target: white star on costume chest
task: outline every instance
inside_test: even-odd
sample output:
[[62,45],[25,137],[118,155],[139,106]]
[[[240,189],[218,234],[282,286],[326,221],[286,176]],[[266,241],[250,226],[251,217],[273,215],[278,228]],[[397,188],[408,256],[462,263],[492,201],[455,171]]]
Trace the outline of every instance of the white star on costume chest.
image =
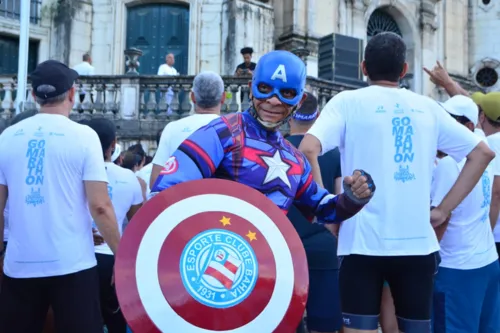
[[268,168],[263,184],[266,184],[276,179],[280,179],[284,183],[290,188],[291,188],[290,182],[288,178],[287,172],[291,167],[291,166],[282,161],[279,151],[278,149],[272,157],[266,156],[260,156]]

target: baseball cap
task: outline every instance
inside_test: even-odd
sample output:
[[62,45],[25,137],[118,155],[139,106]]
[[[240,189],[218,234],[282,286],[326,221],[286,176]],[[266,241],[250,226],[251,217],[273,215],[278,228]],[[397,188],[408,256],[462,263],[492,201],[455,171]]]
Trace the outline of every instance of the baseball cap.
[[481,105],[482,99],[484,98],[485,94],[481,92],[474,92],[471,96],[471,98],[476,104]]
[[476,126],[478,122],[478,116],[479,110],[477,105],[472,99],[462,95],[457,95],[452,97],[442,104],[448,113],[452,115],[465,117],[468,119]]
[[500,122],[500,92],[490,92],[485,95],[481,100],[481,107],[485,116],[490,120],[494,122]]
[[114,123],[110,120],[105,118],[94,118],[86,124],[93,129],[97,134],[100,140],[104,152],[110,147],[112,142],[116,139],[116,127]]
[[[54,60],[47,60],[47,61],[40,63],[31,74],[30,77],[34,93],[37,97],[45,99],[59,96],[69,91],[78,77],[78,73],[61,62]],[[54,87],[49,91],[38,91],[38,88],[43,85]]]

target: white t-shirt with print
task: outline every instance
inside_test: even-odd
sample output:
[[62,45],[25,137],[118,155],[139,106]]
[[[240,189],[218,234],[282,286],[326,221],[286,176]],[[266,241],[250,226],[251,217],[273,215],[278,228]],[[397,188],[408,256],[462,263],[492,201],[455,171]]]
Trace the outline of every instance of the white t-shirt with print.
[[[449,223],[440,244],[441,266],[454,269],[477,269],[490,264],[498,259],[489,217],[493,182],[493,175],[490,165],[483,174],[480,180],[471,192],[452,213]],[[432,206],[438,206],[447,194],[456,181],[467,159],[465,159],[458,163],[448,156],[441,160],[435,170],[432,185]]]
[[435,101],[407,90],[378,86],[370,86],[365,88],[339,93],[329,101],[308,133],[316,137],[322,144],[322,154],[338,146],[341,153],[341,164],[343,176],[351,175],[356,169],[363,169],[372,176],[377,188],[372,200],[355,216],[341,225],[338,246],[338,255],[347,255],[351,254],[393,256],[410,255],[426,255],[439,250],[439,245],[430,222],[430,189],[435,158],[438,149],[460,161],[467,156],[481,140],[457,122]]
[[83,181],[92,181],[107,182],[101,145],[98,136],[90,127],[76,123],[65,116],[41,113],[20,122],[6,129],[0,137],[0,150],[10,158],[0,160],[0,184],[8,186],[9,195],[9,241],[4,264],[4,271],[7,276],[14,278],[48,277],[69,274],[94,267],[96,263],[92,233],[92,221],[88,213],[88,204]]
[[[487,140],[490,148],[495,152],[496,156],[490,164],[494,177],[500,176],[500,132],[494,134],[487,136]],[[500,216],[495,226],[494,232],[494,236],[495,242],[500,243]]]
[[[135,174],[131,170],[123,168],[113,163],[106,163],[106,171],[108,179],[108,192],[112,202],[117,219],[119,232],[122,234],[122,223],[131,207],[131,206],[143,203],[143,199],[141,186]],[[106,242],[105,243],[95,247],[95,253],[114,255]],[[93,228],[97,228],[95,224]]]
[[162,132],[158,148],[153,159],[152,163],[163,167],[171,156],[184,140],[188,138],[193,132],[206,125],[215,119],[219,117],[219,115],[213,114],[195,114],[182,119],[168,123]]

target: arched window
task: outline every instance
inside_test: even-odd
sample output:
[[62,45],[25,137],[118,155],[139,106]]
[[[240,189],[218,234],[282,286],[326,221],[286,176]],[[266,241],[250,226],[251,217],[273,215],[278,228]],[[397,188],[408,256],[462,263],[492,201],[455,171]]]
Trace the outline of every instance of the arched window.
[[376,9],[370,17],[367,28],[367,33],[368,39],[382,32],[392,32],[397,34],[402,37],[401,31],[393,17],[381,9]]

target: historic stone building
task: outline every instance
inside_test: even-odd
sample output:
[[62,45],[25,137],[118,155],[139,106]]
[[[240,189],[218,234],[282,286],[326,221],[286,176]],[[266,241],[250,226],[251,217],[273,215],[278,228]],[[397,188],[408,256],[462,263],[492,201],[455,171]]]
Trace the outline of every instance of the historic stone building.
[[[307,49],[308,87],[318,96],[321,105],[338,92],[355,86],[318,79],[318,46],[320,38],[335,33],[360,39],[364,46],[370,37],[382,31],[392,31],[402,36],[408,45],[409,74],[401,83],[417,92],[427,94],[437,98],[447,98],[427,78],[421,67],[432,67],[438,59],[464,87],[470,90],[499,91],[500,39],[496,37],[500,30],[500,2],[488,0],[220,0],[31,0],[29,71],[33,70],[37,63],[50,58],[60,60],[71,66],[81,63],[83,53],[91,53],[96,76],[80,78],[77,89],[88,92],[83,102],[77,101],[70,116],[75,120],[94,117],[108,117],[116,122],[120,139],[125,146],[140,141],[152,155],[155,150],[154,136],[168,122],[190,114],[192,106],[188,98],[192,83],[192,76],[202,70],[212,70],[223,74],[228,96],[222,112],[233,112],[248,107],[248,78],[237,78],[232,75],[237,64],[242,61],[239,51],[244,46],[254,47],[256,60],[264,53],[274,49]],[[10,118],[15,109],[14,99],[18,92],[12,77],[17,73],[20,0],[1,0],[0,8],[0,118]],[[139,76],[125,75],[127,62],[123,51],[136,47],[144,53],[140,58]],[[155,74],[169,52],[176,54],[176,67],[182,77],[159,77]],[[165,94],[171,88],[175,95],[170,104],[166,104]],[[37,107],[28,93],[27,109]]]
[[[432,87],[422,71],[422,66],[431,66],[439,59],[453,75],[469,80],[483,89],[498,89],[500,39],[496,38],[500,28],[500,5],[499,1],[479,0],[300,0],[110,0],[32,0],[30,35],[30,70],[39,61],[50,58],[62,60],[73,66],[80,62],[83,53],[90,52],[93,58],[96,74],[111,75],[123,74],[125,70],[124,50],[133,46],[143,50],[140,72],[144,74],[155,74],[167,51],[176,54],[176,66],[181,74],[194,74],[202,70],[211,70],[230,75],[241,60],[238,50],[243,46],[253,46],[256,58],[274,48],[289,49],[305,46],[312,53],[306,58],[310,76],[317,76],[317,39],[334,32],[366,40],[379,31],[393,31],[401,35],[409,45],[408,56],[410,67],[410,86],[417,92],[432,93]],[[0,6],[0,74],[14,74],[17,69],[16,37],[18,33],[20,0],[3,0]]]

